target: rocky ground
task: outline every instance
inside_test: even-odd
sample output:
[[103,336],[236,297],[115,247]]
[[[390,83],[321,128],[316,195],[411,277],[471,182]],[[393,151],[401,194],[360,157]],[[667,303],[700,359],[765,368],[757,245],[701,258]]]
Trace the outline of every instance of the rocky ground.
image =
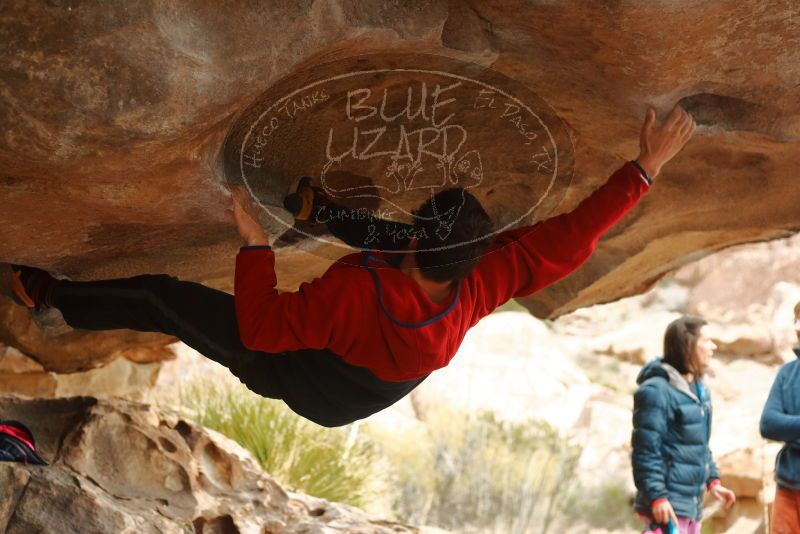
[[13,534],[48,533],[71,534],[157,534],[201,533],[205,534],[334,533],[388,534],[393,533],[434,533],[437,529],[421,529],[372,518],[358,510],[301,494],[287,493],[254,461],[248,452],[221,435],[144,404],[120,400],[100,400],[90,397],[44,400],[26,400],[13,397],[0,397],[0,411],[3,417],[27,421],[38,440],[37,446],[50,466],[31,466],[0,462],[0,531]]

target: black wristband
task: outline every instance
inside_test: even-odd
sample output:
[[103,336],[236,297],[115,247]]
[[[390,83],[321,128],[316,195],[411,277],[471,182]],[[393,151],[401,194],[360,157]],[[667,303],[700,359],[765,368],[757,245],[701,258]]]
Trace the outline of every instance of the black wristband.
[[641,165],[635,160],[631,160],[630,163],[631,163],[638,169],[642,176],[648,184],[648,185],[652,185],[653,181],[652,179],[647,173]]

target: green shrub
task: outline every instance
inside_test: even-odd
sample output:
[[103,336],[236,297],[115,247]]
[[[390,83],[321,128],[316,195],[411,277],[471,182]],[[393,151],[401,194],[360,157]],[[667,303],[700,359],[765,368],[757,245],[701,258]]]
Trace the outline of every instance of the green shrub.
[[326,429],[309,422],[293,413],[281,402],[263,398],[252,393],[241,385],[219,385],[209,381],[199,381],[181,390],[179,403],[183,414],[198,424],[215,430],[237,442],[250,451],[265,470],[284,486],[318,497],[359,507],[368,507],[380,492],[382,476],[378,471],[374,445],[359,435],[358,426],[352,425],[344,429]]
[[282,402],[261,398],[237,383],[230,384],[208,381],[198,381],[180,390],[179,412],[198,424],[220,432],[250,450],[261,466],[283,486],[322,498],[364,508],[382,516],[393,515],[406,523],[435,525],[448,530],[465,533],[542,534],[563,529],[567,524],[578,522],[598,527],[622,527],[632,516],[624,491],[612,485],[585,492],[577,486],[575,471],[580,449],[567,443],[548,425],[535,421],[516,423],[500,420],[491,412],[469,414],[441,409],[427,417],[424,425],[401,433],[390,429],[383,436],[367,425],[354,424],[342,429],[325,429],[307,421],[290,411]]
[[515,299],[511,299],[499,307],[495,309],[492,313],[497,313],[510,311],[521,312],[529,313],[529,310],[526,308]]
[[[428,440],[421,440],[415,435],[404,441],[398,440],[383,448],[385,453],[403,468],[394,474],[398,492],[395,508],[399,516],[413,523],[434,525],[458,532],[544,533],[553,526],[572,487],[579,450],[569,446],[548,426],[540,422],[511,423],[499,420],[491,413],[482,413],[472,416],[443,411],[428,421]],[[410,456],[417,456],[417,461],[408,462]]]
[[596,528],[603,528],[612,530],[625,529],[635,529],[641,527],[642,523],[636,517],[634,513],[630,495],[625,487],[624,481],[610,480],[595,487],[581,488],[569,498],[567,507],[572,520],[588,524]]

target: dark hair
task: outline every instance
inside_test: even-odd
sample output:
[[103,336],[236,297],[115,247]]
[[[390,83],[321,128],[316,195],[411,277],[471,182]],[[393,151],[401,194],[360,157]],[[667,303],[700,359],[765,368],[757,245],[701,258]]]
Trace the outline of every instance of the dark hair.
[[701,328],[708,323],[703,319],[693,316],[683,316],[669,324],[666,330],[664,338],[664,352],[663,361],[674,367],[680,374],[692,373],[696,372],[694,350],[699,337]]
[[491,244],[494,227],[493,222],[480,203],[472,194],[462,188],[450,188],[433,195],[414,212],[415,220],[414,224],[417,241],[415,256],[416,263],[425,278],[439,282],[459,280],[467,276],[479,259]]

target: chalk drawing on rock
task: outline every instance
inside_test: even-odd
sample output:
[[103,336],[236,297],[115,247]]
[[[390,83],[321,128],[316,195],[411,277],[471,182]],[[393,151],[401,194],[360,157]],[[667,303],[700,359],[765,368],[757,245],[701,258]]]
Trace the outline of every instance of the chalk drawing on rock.
[[[308,175],[336,203],[351,209],[366,226],[380,213],[390,213],[398,223],[413,223],[415,209],[438,192],[453,187],[463,188],[479,199],[495,221],[496,232],[547,218],[570,185],[574,156],[571,141],[562,121],[531,89],[491,69],[438,56],[395,54],[376,54],[332,62],[294,74],[276,83],[239,116],[226,140],[223,153],[226,180],[245,184],[260,207],[282,225],[287,223],[279,207],[288,183],[296,176]],[[444,240],[458,221],[460,206],[438,213],[438,237]],[[307,233],[307,237],[329,244],[343,246],[330,236]]]

